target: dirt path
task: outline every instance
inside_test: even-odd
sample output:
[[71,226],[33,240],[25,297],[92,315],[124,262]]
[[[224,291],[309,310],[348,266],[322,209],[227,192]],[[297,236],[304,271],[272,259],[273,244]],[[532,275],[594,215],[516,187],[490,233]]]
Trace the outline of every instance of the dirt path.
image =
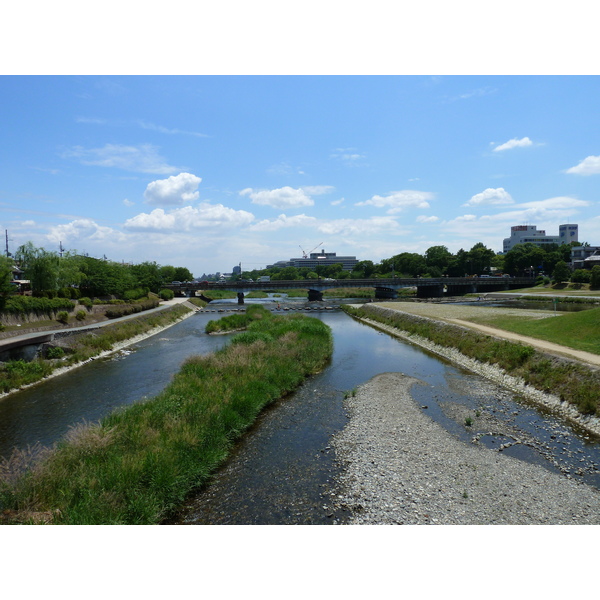
[[540,339],[534,338],[479,324],[468,321],[469,317],[476,317],[493,313],[510,314],[517,316],[526,316],[530,317],[535,314],[539,318],[557,318],[553,312],[545,311],[536,311],[528,309],[497,308],[477,306],[456,305],[441,303],[378,303],[378,305],[389,309],[439,320],[476,330],[498,338],[521,342],[539,349],[544,352],[581,361],[596,366],[600,366],[600,355],[577,350]]

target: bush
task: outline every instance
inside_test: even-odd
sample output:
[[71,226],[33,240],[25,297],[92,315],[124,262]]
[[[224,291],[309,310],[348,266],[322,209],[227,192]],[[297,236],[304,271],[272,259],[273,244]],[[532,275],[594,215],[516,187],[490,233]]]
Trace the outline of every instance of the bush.
[[59,347],[51,347],[46,350],[46,358],[49,359],[58,359],[63,357],[65,353],[63,348]]
[[170,300],[174,298],[174,294],[173,290],[168,289],[164,289],[159,291],[159,296],[162,300],[166,301]]
[[89,297],[83,297],[78,300],[79,304],[85,306],[89,312],[92,308],[94,303],[92,301]]
[[78,310],[76,314],[76,319],[79,321],[84,321],[87,315],[86,311],[82,310]]
[[64,311],[59,311],[56,317],[57,321],[58,321],[64,324],[68,324],[69,316],[68,312]]
[[122,298],[126,301],[132,301],[141,299],[147,297],[149,292],[148,288],[140,288],[142,287],[134,289],[125,291]]

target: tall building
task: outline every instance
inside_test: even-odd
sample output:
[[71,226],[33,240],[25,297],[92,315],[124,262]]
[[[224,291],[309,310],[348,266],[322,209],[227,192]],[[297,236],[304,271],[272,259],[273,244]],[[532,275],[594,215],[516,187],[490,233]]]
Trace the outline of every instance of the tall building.
[[503,252],[506,253],[517,244],[532,243],[542,247],[552,244],[558,245],[574,241],[578,241],[578,224],[565,224],[559,226],[559,236],[547,236],[545,230],[537,230],[537,227],[533,225],[520,225],[511,227],[511,237],[503,239]]
[[331,265],[341,263],[344,271],[352,271],[354,267],[358,262],[355,256],[337,256],[335,252],[326,253],[323,249],[320,253],[311,253],[309,257],[297,258],[292,258],[288,261],[280,261],[271,265],[267,265],[267,268],[278,267],[286,267],[291,266],[299,268],[307,267],[314,271],[320,265]]

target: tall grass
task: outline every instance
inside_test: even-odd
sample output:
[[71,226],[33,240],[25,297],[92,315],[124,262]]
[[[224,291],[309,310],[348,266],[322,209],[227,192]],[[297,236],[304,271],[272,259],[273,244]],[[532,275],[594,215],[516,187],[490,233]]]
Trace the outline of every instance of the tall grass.
[[544,354],[527,345],[498,339],[481,333],[469,331],[461,327],[423,317],[368,305],[357,308],[345,305],[341,308],[355,317],[369,319],[427,339],[439,345],[454,348],[470,358],[498,366],[510,375],[520,378],[533,387],[542,391],[553,394],[577,408],[583,415],[600,415],[599,395],[600,385],[600,373],[573,362]]
[[163,392],[151,400],[117,411],[98,424],[79,428],[63,441],[52,455],[15,484],[5,486],[2,496],[5,511],[53,511],[55,523],[74,524],[147,524],[160,522],[179,506],[191,490],[204,484],[212,472],[227,456],[236,440],[265,406],[295,389],[305,377],[321,369],[332,353],[331,330],[319,320],[300,315],[274,315],[252,322],[247,332],[235,336],[228,346],[210,355],[190,358]]

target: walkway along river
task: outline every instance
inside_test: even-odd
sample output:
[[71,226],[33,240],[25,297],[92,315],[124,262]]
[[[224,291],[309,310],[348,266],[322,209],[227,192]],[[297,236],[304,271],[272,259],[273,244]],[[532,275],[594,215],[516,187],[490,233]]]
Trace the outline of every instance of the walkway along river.
[[[483,413],[496,424],[495,435],[482,437],[480,442],[492,448],[519,438],[520,442],[505,449],[505,453],[600,487],[600,451],[598,443],[552,416],[539,414],[536,409],[516,402],[511,394],[482,378],[460,370],[418,348],[358,322],[340,311],[312,311],[312,315],[325,321],[334,331],[334,353],[330,367],[308,381],[296,392],[267,410],[243,439],[226,465],[216,474],[211,485],[190,499],[171,523],[226,524],[343,523],[347,516],[332,509],[328,500],[335,492],[337,467],[330,437],[343,427],[347,419],[343,405],[344,395],[381,372],[402,372],[421,381],[424,385],[412,387],[413,396],[429,415],[468,444],[477,432],[465,425],[465,414]],[[210,352],[228,341],[228,336],[208,336],[203,333],[206,321],[223,316],[217,313],[200,313],[134,346],[131,352],[96,362],[0,400],[0,455],[6,456],[14,446],[24,448],[37,442],[50,445],[81,419],[93,421],[117,407],[154,395],[163,388],[188,355]]]

